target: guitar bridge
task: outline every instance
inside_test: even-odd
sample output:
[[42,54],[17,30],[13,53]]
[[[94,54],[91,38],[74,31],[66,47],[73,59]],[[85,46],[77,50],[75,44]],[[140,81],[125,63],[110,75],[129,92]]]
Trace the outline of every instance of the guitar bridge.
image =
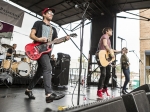
[[110,54],[109,53],[107,58],[105,54],[105,58],[109,63],[112,59],[112,58]]
[[41,44],[35,47],[38,49],[39,53],[43,52],[47,50],[47,44]]

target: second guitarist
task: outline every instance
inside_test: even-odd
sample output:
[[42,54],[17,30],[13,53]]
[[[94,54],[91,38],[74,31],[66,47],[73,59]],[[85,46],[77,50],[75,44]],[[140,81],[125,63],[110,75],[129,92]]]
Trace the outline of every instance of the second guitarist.
[[101,93],[106,93],[108,97],[109,95],[107,87],[109,82],[109,80],[111,76],[110,69],[111,71],[111,67],[110,63],[109,65],[105,67],[101,66],[98,55],[98,52],[101,50],[105,50],[109,52],[112,58],[114,58],[115,57],[113,52],[120,52],[122,51],[111,50],[111,43],[110,38],[112,35],[112,29],[109,27],[105,27],[102,31],[103,34],[100,39],[98,45],[98,50],[96,54],[97,54],[96,56],[97,62],[100,67],[100,76],[98,84],[97,96],[101,99],[103,99],[103,94]]
[[[57,100],[65,96],[63,95],[59,95],[59,96],[52,92],[51,83],[51,75],[52,69],[50,61],[51,55],[50,57],[50,53],[46,53],[48,54],[42,54],[42,56],[37,60],[38,66],[37,71],[29,85],[25,92],[25,96],[26,94],[29,98],[30,99],[35,99],[35,97],[32,92],[32,90],[39,80],[42,75],[43,77],[44,84],[46,99],[45,97],[46,103],[49,103],[53,101],[53,100]],[[53,26],[52,28],[50,22],[54,16],[55,10],[50,8],[46,8],[42,11],[43,21],[36,21],[33,26],[30,34],[30,38],[36,42],[44,42],[51,41],[57,39],[57,33],[55,28]],[[62,42],[63,42],[70,39],[70,36],[66,36]],[[57,44],[61,43],[60,41],[59,43],[55,43]]]

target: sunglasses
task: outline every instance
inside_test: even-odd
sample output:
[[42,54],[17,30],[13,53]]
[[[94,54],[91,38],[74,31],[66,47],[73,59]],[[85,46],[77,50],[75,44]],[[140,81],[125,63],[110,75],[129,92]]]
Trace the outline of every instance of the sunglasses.
[[52,12],[47,12],[48,14],[53,15],[55,14]]

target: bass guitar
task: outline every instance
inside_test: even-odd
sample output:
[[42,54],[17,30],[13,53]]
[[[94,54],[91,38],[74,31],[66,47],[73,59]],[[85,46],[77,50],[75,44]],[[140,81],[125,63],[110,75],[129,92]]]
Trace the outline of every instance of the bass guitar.
[[[111,63],[113,61],[115,61],[115,56],[113,59],[111,56],[109,52],[105,50],[100,50],[98,54],[99,60],[102,66],[105,67]],[[110,51],[114,54],[113,50]]]
[[[33,60],[38,60],[41,56],[42,54],[49,53],[52,49],[51,50],[50,45],[57,43],[62,42],[64,41],[66,37],[63,37],[58,39],[45,43],[36,42],[34,43],[30,43],[25,46],[25,52],[28,57]],[[71,34],[70,33],[70,37],[75,37],[78,35],[75,33]]]

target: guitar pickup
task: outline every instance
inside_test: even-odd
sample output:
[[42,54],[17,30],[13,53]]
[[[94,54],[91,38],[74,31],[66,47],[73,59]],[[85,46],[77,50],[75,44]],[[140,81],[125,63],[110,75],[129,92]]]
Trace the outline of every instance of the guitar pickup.
[[47,50],[47,44],[41,44],[35,47],[37,48],[36,51],[37,49],[39,53],[43,52]]

